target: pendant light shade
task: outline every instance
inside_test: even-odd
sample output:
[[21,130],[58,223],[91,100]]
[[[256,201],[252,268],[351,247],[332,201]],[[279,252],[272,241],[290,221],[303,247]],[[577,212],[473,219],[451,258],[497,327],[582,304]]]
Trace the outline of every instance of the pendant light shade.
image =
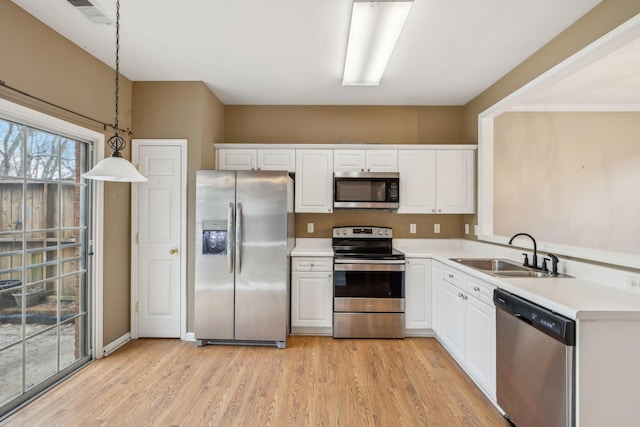
[[125,140],[120,136],[119,119],[119,53],[120,1],[116,0],[116,50],[115,73],[115,120],[113,125],[114,135],[107,141],[107,145],[113,150],[111,156],[102,160],[89,171],[81,176],[86,179],[104,181],[127,182],[145,182],[149,180],[141,174],[132,163],[122,157],[121,152],[126,146]]
[[121,157],[109,157],[102,160],[92,169],[88,172],[82,175],[84,178],[88,179],[104,181],[127,182],[145,182],[149,180],[137,171],[135,166],[127,160]]

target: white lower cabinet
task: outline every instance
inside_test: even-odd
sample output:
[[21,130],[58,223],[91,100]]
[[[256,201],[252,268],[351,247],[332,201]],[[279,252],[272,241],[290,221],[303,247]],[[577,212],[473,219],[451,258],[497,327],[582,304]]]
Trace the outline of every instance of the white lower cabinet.
[[458,271],[444,264],[442,271],[442,279],[437,285],[434,278],[434,313],[438,319],[434,324],[438,338],[444,346],[475,382],[481,388],[495,401],[496,389],[495,320],[495,307],[492,301],[491,296],[495,287],[489,283]]
[[301,334],[332,335],[333,310],[333,275],[332,271],[333,261],[331,257],[292,257],[291,289],[291,332]]
[[431,330],[432,326],[431,277],[431,260],[422,258],[407,258],[406,263],[405,286],[405,334],[408,336],[419,336],[432,335]]
[[482,388],[495,398],[496,382],[496,368],[495,323],[496,319],[495,306],[490,306],[471,296],[466,301],[465,332],[465,365],[470,374]]
[[438,261],[432,260],[431,265],[431,276],[432,298],[432,315],[433,321],[432,327],[437,336],[441,336],[442,332],[443,314],[444,314],[443,307],[443,288],[444,284],[443,279],[443,264]]
[[443,286],[442,298],[443,306],[443,317],[442,332],[441,336],[444,344],[453,356],[459,360],[464,360],[465,342],[464,336],[465,316],[464,302],[460,289],[450,283],[445,282]]

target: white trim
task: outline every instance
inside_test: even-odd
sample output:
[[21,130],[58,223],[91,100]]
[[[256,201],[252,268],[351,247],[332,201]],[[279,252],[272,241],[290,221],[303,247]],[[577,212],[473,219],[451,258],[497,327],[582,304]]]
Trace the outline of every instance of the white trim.
[[419,150],[445,150],[476,149],[478,146],[471,144],[424,144],[420,143],[412,144],[397,144],[355,143],[347,141],[337,144],[297,144],[293,143],[289,144],[241,143],[218,143],[214,144],[214,150],[223,149],[357,149],[380,150],[400,150],[404,149]]
[[[493,235],[493,191],[494,185],[493,166],[493,119],[505,111],[526,111],[527,106],[518,106],[517,101],[532,91],[546,87],[568,76],[580,68],[612,52],[621,46],[640,36],[640,13],[523,86],[485,110],[478,115],[478,210],[479,240],[500,244],[508,244],[508,237]],[[543,242],[539,242],[539,247],[558,254],[615,265],[636,268],[640,268],[640,255],[608,251]],[[620,111],[637,111],[635,110],[616,110]]]
[[[187,139],[132,139],[132,163],[137,166],[139,149],[142,146],[179,146],[181,151],[181,174],[180,227],[181,231],[180,242],[180,260],[181,266],[180,289],[180,339],[186,340],[187,334],[187,234]],[[138,315],[135,304],[138,299],[138,267],[139,263],[136,238],[136,234],[139,230],[138,211],[138,185],[132,185],[131,196],[131,319],[131,337],[136,340],[139,336],[138,331]]]
[[130,341],[131,341],[131,337],[130,333],[127,333],[113,341],[104,347],[103,356],[107,356],[111,354],[118,349]]
[[185,337],[183,339],[187,341],[194,341],[196,340],[194,332],[187,332],[185,335]]
[[613,104],[609,105],[601,104],[533,104],[530,105],[524,104],[509,108],[507,111],[512,112],[640,112],[640,104]]
[[[97,359],[101,358],[104,352],[103,347],[103,253],[103,205],[103,183],[87,183],[92,186],[92,205],[93,215],[91,227],[94,231],[93,251],[94,255],[91,259],[93,263],[90,267],[93,276],[88,278],[93,287],[91,290],[93,294],[90,316],[91,337],[92,341],[91,349],[93,358]],[[92,152],[94,156],[94,164],[104,157],[104,148],[105,138],[103,134],[57,118],[0,98],[0,117],[23,124],[89,143],[89,156]]]

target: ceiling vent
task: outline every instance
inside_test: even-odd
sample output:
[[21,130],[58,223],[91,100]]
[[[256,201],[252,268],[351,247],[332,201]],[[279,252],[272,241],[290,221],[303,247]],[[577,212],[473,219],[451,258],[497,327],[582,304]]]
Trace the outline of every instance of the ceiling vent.
[[95,4],[88,0],[67,0],[70,4],[85,15],[88,19],[97,24],[110,25],[112,24],[113,20]]

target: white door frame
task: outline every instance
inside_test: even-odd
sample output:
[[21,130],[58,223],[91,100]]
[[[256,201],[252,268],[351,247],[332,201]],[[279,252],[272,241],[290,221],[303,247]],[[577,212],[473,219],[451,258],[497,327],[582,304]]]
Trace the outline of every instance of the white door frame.
[[[93,359],[101,359],[105,353],[103,338],[103,239],[104,217],[104,184],[100,181],[90,181],[87,185],[91,187],[92,198],[89,202],[93,211],[90,225],[93,229],[93,239],[88,244],[88,250],[95,254],[89,258],[89,292],[92,297],[90,303],[92,307],[88,307],[91,345],[90,351]],[[15,103],[4,99],[0,99],[0,116],[7,119],[89,143],[88,155],[93,157],[94,165],[104,158],[105,135],[103,134]]]
[[[144,146],[179,146],[181,150],[181,164],[180,229],[180,266],[181,270],[180,279],[180,336],[181,340],[186,340],[187,308],[186,276],[187,272],[187,200],[187,139],[132,139],[132,163],[138,166],[139,156],[139,147]],[[139,294],[138,273],[139,260],[137,236],[139,228],[138,213],[139,209],[138,196],[139,198],[138,186],[133,185],[131,192],[131,338],[136,340],[139,336],[138,331],[138,313],[136,309]]]

